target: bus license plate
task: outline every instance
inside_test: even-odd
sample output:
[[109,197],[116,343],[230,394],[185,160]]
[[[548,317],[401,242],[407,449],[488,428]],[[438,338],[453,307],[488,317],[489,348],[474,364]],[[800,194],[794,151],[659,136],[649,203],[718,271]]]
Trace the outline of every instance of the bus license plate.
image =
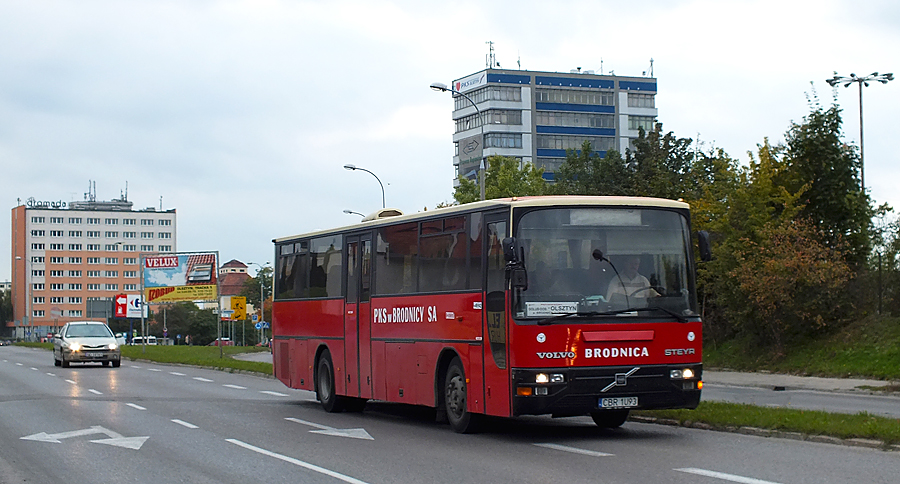
[[613,398],[600,398],[600,408],[632,408],[638,406],[638,397],[617,397]]

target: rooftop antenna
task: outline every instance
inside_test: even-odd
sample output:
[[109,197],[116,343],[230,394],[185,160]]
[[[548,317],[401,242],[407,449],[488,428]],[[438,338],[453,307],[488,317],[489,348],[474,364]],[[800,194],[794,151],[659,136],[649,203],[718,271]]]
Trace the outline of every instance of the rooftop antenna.
[[650,77],[651,79],[654,75],[653,70],[653,60],[651,57],[650,62],[649,71],[643,71],[643,73],[642,74],[646,77]]
[[519,70],[521,70],[521,57],[519,52],[517,52],[517,65]]
[[162,213],[163,209],[163,196],[160,196],[160,210]]
[[601,57],[600,66],[600,75],[604,75],[603,66],[603,60]]
[[497,63],[496,58],[494,51],[494,42],[488,41],[485,43],[489,45],[489,53],[486,62],[487,66],[486,67],[490,69],[495,67],[500,68],[500,65]]

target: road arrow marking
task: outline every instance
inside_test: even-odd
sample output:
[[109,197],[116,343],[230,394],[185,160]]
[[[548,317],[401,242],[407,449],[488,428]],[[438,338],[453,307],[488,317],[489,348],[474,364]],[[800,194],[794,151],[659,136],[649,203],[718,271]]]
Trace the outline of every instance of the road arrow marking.
[[135,450],[139,450],[149,436],[139,437],[125,437],[115,432],[100,426],[93,426],[86,429],[50,434],[43,432],[19,438],[22,440],[28,440],[53,443],[61,443],[62,439],[98,434],[106,435],[109,439],[92,440],[89,442],[116,446]]
[[318,430],[311,430],[310,433],[314,433],[333,436],[354,438],[364,440],[373,440],[375,439],[362,428],[352,429],[339,429],[294,418],[285,418],[285,420],[320,429]]
[[703,469],[693,468],[676,468],[675,471],[710,477],[743,484],[779,484],[772,481],[768,481],[747,477]]

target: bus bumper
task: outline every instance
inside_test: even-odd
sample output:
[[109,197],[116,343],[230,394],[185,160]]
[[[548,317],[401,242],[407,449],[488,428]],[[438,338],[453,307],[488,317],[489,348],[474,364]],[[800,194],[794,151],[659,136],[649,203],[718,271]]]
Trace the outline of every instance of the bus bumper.
[[[700,401],[702,374],[702,363],[692,364],[606,367],[512,369],[512,382],[513,415],[531,415],[552,414],[556,416],[584,415],[594,411],[606,409],[645,409],[696,408]],[[688,368],[693,374],[688,379],[683,376]]]

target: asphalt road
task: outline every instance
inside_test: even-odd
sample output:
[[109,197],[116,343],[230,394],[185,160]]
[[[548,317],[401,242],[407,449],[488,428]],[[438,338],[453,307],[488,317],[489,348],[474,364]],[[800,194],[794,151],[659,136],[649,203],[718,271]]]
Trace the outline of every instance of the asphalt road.
[[294,483],[502,483],[506,482],[621,483],[811,483],[834,482],[895,483],[900,472],[900,455],[894,452],[628,422],[618,430],[598,430],[588,418],[554,419],[542,417],[492,420],[484,434],[456,435],[445,425],[434,423],[428,412],[416,407],[380,403],[370,404],[364,413],[328,414],[321,409],[310,392],[290,390],[274,379],[187,367],[125,361],[120,369],[92,366],[54,367],[48,351],[16,347],[0,347],[0,482],[56,483],[60,482],[209,483],[289,482]]

